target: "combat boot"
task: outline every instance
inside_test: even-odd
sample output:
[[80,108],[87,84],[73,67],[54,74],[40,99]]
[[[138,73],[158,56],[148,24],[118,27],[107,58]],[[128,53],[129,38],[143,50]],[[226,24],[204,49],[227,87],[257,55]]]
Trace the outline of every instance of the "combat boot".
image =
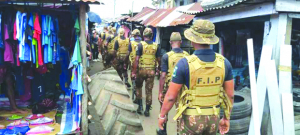
[[144,113],[145,116],[148,117],[150,116],[150,112],[149,112],[151,108],[151,105],[146,105],[146,109]]
[[129,89],[131,86],[129,82],[128,83],[128,78],[126,76],[125,80],[125,84]]
[[137,99],[139,107],[138,105],[138,108],[137,113],[142,114],[143,110],[143,104],[142,99]]

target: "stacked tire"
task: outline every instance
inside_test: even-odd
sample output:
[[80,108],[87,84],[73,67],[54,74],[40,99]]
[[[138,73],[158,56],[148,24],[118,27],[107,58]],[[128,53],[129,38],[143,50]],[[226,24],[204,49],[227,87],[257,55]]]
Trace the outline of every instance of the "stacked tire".
[[299,89],[294,88],[293,91],[293,100],[294,110],[294,114],[295,116],[300,115],[300,94]]
[[[233,109],[232,110],[230,120],[230,129],[228,133],[228,135],[247,135],[248,133],[249,128],[252,109],[252,104],[250,94],[245,93],[241,92],[235,92]],[[221,111],[220,116],[223,117],[224,113],[225,112]]]

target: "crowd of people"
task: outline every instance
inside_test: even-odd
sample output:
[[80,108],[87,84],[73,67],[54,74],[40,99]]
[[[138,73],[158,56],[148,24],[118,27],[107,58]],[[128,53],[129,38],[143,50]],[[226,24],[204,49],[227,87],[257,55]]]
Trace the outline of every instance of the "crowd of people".
[[[173,32],[170,37],[170,43],[172,50],[161,57],[160,48],[157,44],[152,41],[153,33],[151,28],[146,28],[142,33],[137,29],[133,30],[129,39],[125,37],[124,29],[120,28],[117,33],[115,28],[111,27],[105,27],[98,40],[99,48],[105,68],[114,67],[117,71],[121,79],[124,80],[128,88],[132,86],[128,81],[128,66],[131,70],[131,81],[135,82],[136,98],[134,103],[138,104],[137,112],[149,118],[152,101],[152,91],[154,84],[154,79],[157,74],[161,74],[159,82],[159,94],[158,99],[161,105],[161,111],[159,115],[159,125],[160,129],[159,134],[166,134],[167,117],[168,113],[175,103],[177,113],[174,118],[177,122],[178,134],[216,134],[219,128],[221,134],[229,132],[230,115],[233,103],[234,91],[234,86],[232,74],[232,68],[230,62],[223,56],[210,49],[210,45],[219,43],[219,39],[215,34],[215,28],[214,24],[206,20],[197,20],[189,29],[185,30],[184,35],[191,43],[195,50],[194,54],[191,55],[180,48],[182,42],[182,38],[180,32]],[[142,88],[145,81],[146,105],[145,112],[142,100]],[[221,120],[219,115],[221,107],[224,111],[224,116]]]

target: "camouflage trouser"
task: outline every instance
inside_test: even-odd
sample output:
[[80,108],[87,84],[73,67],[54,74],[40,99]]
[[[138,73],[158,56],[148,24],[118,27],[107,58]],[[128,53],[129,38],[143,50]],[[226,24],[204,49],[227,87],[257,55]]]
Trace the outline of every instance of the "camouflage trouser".
[[154,83],[155,71],[154,69],[139,69],[136,79],[136,91],[137,99],[142,99],[142,90],[144,80],[146,84],[145,88],[146,94],[146,105],[151,105],[152,103],[152,91]]
[[117,71],[118,74],[121,78],[123,81],[123,75],[126,80],[128,77],[127,68],[127,66],[125,70],[124,68],[125,60],[125,56],[123,57],[119,57],[119,55],[117,61],[115,61],[113,62],[113,66]]
[[113,54],[111,53],[106,53],[105,60],[105,65],[104,63],[105,68],[108,68],[112,66],[111,64],[113,60]]
[[179,130],[179,134],[182,135],[216,135],[216,134],[218,130],[219,121],[220,119],[218,115],[200,115],[196,116],[192,115],[182,115],[182,116],[179,120],[179,126],[178,124]]

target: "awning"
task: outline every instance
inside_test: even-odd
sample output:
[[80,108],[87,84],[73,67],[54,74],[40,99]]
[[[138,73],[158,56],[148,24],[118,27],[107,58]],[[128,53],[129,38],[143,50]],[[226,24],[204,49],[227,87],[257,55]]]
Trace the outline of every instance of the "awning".
[[145,20],[151,16],[155,11],[156,10],[148,7],[144,7],[141,12],[140,12],[136,15],[135,16],[128,19],[127,21],[132,22],[140,22]]
[[184,6],[177,7],[177,8],[157,24],[157,27],[162,27],[173,26],[187,24],[196,16],[194,15],[189,15],[182,13],[181,13],[177,11],[184,10],[192,10],[197,8],[198,10],[202,10],[201,6],[199,6],[199,3],[195,3],[191,4]]
[[145,26],[162,27],[174,26],[187,24],[196,16],[194,15],[188,15],[177,11],[184,10],[193,10],[197,8],[198,10],[202,10],[200,3],[194,3],[189,5],[172,8],[164,9],[160,9],[156,10],[154,14],[146,20],[141,23],[145,25]]
[[205,12],[216,10],[218,10],[235,6],[249,0],[218,0],[215,1],[205,0],[200,3],[200,2],[194,4],[193,8],[192,8],[188,10],[182,9],[178,10],[179,12],[191,15],[195,15],[200,13]]

